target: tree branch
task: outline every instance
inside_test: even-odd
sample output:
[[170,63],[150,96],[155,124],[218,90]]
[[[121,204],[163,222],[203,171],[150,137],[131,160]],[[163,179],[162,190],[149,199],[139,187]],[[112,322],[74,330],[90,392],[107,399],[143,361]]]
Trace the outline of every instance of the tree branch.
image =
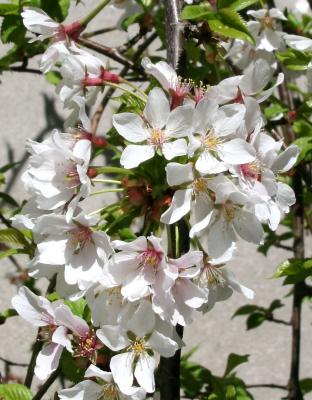
[[106,56],[127,67],[131,69],[134,69],[142,71],[142,68],[139,67],[135,65],[135,63],[129,60],[119,53],[117,49],[108,47],[106,46],[85,38],[78,38],[78,43],[90,49],[97,51],[97,52]]
[[40,400],[57,378],[60,374],[61,370],[60,367],[54,371],[41,387],[38,391],[36,395],[34,396],[32,400]]
[[276,389],[287,390],[287,386],[285,385],[280,385],[272,383],[273,384],[249,384],[244,386],[248,389],[251,388],[269,388]]
[[[182,0],[164,0],[167,42],[167,55],[168,63],[182,76],[186,76],[187,70],[187,59],[184,34],[179,21],[179,17],[182,7]],[[178,350],[173,357],[167,358],[161,357],[158,369],[157,381],[160,392],[160,396],[162,400],[180,400],[180,370],[181,350]],[[169,256],[176,258],[185,253],[189,250],[190,244],[188,227],[182,219],[176,224],[169,226],[168,233],[169,243],[171,248],[167,250]],[[183,334],[183,327],[177,324],[176,332],[182,340]]]

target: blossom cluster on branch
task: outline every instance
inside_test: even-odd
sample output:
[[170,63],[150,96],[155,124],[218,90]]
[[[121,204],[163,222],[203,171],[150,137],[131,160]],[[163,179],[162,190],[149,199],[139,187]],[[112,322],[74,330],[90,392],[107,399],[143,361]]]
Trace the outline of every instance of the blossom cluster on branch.
[[[239,39],[221,43],[231,64],[242,73],[222,80],[216,85],[207,87],[179,77],[173,68],[164,61],[152,62],[147,56],[142,59],[142,68],[153,83],[146,91],[108,69],[105,61],[83,49],[79,43],[79,37],[94,13],[84,20],[65,25],[56,22],[40,9],[26,7],[22,14],[24,24],[34,35],[33,41],[50,39],[50,44],[41,59],[40,69],[44,74],[56,68],[61,77],[57,90],[60,100],[69,112],[65,132],[53,131],[49,137],[40,143],[29,140],[27,144],[30,158],[22,179],[30,199],[13,221],[15,227],[30,230],[35,249],[28,268],[30,277],[56,279],[55,288],[57,299],[52,300],[36,295],[26,287],[22,287],[11,302],[22,318],[39,328],[38,338],[45,342],[36,360],[35,373],[39,379],[46,379],[57,369],[63,352],[85,359],[85,379],[73,387],[59,391],[59,399],[141,399],[155,391],[154,374],[159,356],[171,357],[184,345],[175,328],[177,324],[184,326],[192,322],[195,309],[206,314],[217,302],[227,300],[235,290],[251,300],[255,293],[237,281],[231,269],[226,265],[236,254],[239,239],[259,245],[264,239],[263,224],[275,231],[283,216],[295,202],[295,195],[290,186],[280,179],[295,165],[299,152],[297,145],[285,146],[283,140],[272,136],[260,107],[284,82],[284,73],[279,70],[274,50],[290,48],[299,51],[312,51],[312,40],[298,35],[288,35],[282,32],[279,22],[287,18],[278,8],[250,10],[248,27],[254,38],[255,45]],[[113,135],[101,140],[92,132],[88,111],[105,87],[116,88],[135,103],[135,107],[113,114]],[[135,207],[140,210],[130,221],[132,234],[127,238],[114,228],[109,216],[117,210],[109,206],[87,213],[84,207],[84,200],[95,195],[104,197],[110,192],[118,194],[124,215]],[[115,150],[113,164],[93,165],[99,147]],[[68,304],[85,298],[89,312],[77,317]],[[178,254],[179,240],[190,240],[191,249],[183,254]],[[187,227],[189,238],[181,237],[181,224]],[[94,192],[93,187],[100,183],[108,185]],[[312,66],[308,66],[306,74],[311,81]],[[172,226],[175,231],[175,252],[172,243]],[[104,180],[97,177],[103,173],[110,174]],[[132,2],[124,2],[123,7],[133,7]],[[110,179],[115,174],[123,180]]]

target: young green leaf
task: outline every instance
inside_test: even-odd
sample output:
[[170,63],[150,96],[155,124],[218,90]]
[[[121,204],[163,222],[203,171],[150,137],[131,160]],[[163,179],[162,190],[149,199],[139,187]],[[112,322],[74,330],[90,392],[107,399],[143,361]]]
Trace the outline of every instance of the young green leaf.
[[30,400],[34,397],[33,396],[29,388],[21,384],[12,383],[10,384],[0,384],[0,397],[1,399],[10,400]]
[[180,18],[183,20],[191,20],[204,19],[208,16],[213,14],[211,11],[210,7],[207,5],[189,5],[191,6],[186,6],[182,11]]
[[245,22],[238,12],[229,8],[225,8],[217,11],[212,17],[208,16],[208,23],[210,28],[213,32],[226,37],[239,39],[255,44],[255,40],[249,31],[247,26]]
[[225,8],[229,8],[234,10],[239,11],[257,3],[259,3],[260,0],[218,0],[217,5],[218,9]]

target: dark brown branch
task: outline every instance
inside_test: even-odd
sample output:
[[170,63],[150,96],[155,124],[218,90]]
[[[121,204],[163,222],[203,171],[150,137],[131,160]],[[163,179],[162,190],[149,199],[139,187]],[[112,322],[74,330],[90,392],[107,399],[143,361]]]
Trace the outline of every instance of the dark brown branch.
[[287,386],[286,385],[270,384],[249,384],[244,386],[248,389],[251,388],[270,388],[274,389],[287,390]]
[[279,324],[285,325],[287,326],[291,326],[291,323],[290,322],[279,319],[272,317],[273,318],[267,317],[267,320],[271,322],[273,322]]
[[96,51],[99,53],[104,55],[129,68],[133,69],[137,69],[141,70],[141,68],[139,68],[131,61],[126,58],[121,54],[119,53],[117,49],[106,46],[85,38],[80,38],[78,39],[78,43],[88,48]]
[[[167,55],[168,63],[184,78],[187,73],[187,59],[184,32],[180,25],[179,18],[183,2],[182,0],[164,0],[167,43]],[[157,381],[161,400],[180,400],[180,370],[181,350],[178,350],[173,357],[167,358],[161,357],[158,370]],[[190,245],[188,228],[183,221],[176,225],[170,226],[169,232],[171,247],[168,252],[172,257],[176,258],[188,251]],[[183,326],[177,325],[176,330],[181,340],[183,336]],[[178,248],[175,247],[176,239],[178,239]],[[178,231],[179,238],[176,237]]]
[[58,369],[54,371],[41,387],[38,391],[36,395],[34,396],[32,400],[41,400],[44,395],[50,387],[58,377],[59,376],[61,371],[60,366]]
[[[300,357],[301,324],[301,315],[302,303],[305,287],[305,282],[300,282],[294,285],[293,302],[292,316],[291,321],[292,329],[291,362],[290,378],[288,384],[288,400],[302,400],[303,396],[300,388],[299,379]],[[304,244],[304,210],[303,187],[300,169],[300,165],[296,168],[293,180],[293,186],[297,201],[293,208],[294,216],[294,240],[293,249],[295,258],[303,259],[305,255]]]
[[0,360],[6,363],[7,365],[12,366],[24,367],[28,367],[28,364],[24,363],[20,363],[11,361],[4,358],[0,356]]
[[[42,342],[41,342],[37,340],[36,341],[33,347],[33,351],[31,357],[30,363],[29,363],[25,379],[24,384],[26,386],[29,388],[30,388],[33,380],[35,365],[36,365],[36,359],[42,347]],[[38,329],[37,338],[38,339],[39,334],[39,330]]]
[[111,32],[114,30],[116,30],[116,27],[111,27],[109,28],[105,28],[92,31],[83,33],[80,37],[81,38],[87,38],[85,39],[92,37],[103,34]]
[[15,66],[17,67],[12,66],[6,71],[19,72],[30,73],[42,75],[42,72],[40,70],[32,68],[25,68],[22,66]]

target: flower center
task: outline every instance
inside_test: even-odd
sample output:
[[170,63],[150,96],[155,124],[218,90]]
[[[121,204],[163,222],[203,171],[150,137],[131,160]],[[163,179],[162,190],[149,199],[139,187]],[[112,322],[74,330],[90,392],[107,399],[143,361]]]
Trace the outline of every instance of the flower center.
[[134,343],[130,345],[129,350],[135,353],[135,356],[139,356],[140,355],[146,351],[145,343],[144,339],[138,338],[133,342]]
[[205,150],[210,151],[216,151],[218,146],[221,142],[221,139],[215,136],[210,132],[209,132],[203,137],[202,141],[203,147],[204,145]]
[[73,187],[79,186],[81,182],[80,183],[80,178],[79,174],[77,170],[77,164],[73,163],[72,164],[65,172],[65,179],[66,183],[71,185]]
[[255,179],[256,180],[260,180],[261,178],[261,169],[259,163],[256,162],[258,161],[253,161],[255,162],[240,165],[240,170],[244,177],[249,178]]
[[88,227],[80,225],[78,227],[74,229],[69,232],[71,235],[70,241],[74,248],[74,253],[76,254],[80,252],[92,239],[92,230]]
[[203,267],[201,274],[201,279],[209,286],[215,286],[213,287],[220,286],[224,286],[226,281],[223,276],[222,272],[216,267],[208,263]]
[[261,21],[261,23],[264,28],[268,28],[272,29],[273,27],[274,19],[268,15],[266,15]]
[[156,128],[151,131],[149,140],[150,144],[157,148],[161,148],[163,144],[166,140],[165,132],[162,130],[158,128]]
[[206,179],[202,178],[197,178],[199,179],[195,179],[193,183],[193,190],[196,192],[206,192],[207,190],[207,183]]
[[102,391],[97,399],[98,400],[120,400],[119,391],[115,383],[109,383],[104,385],[103,384]]
[[156,269],[159,265],[162,259],[162,253],[157,251],[153,248],[143,251],[139,256],[140,262],[145,266],[149,267],[154,268]]
[[234,219],[235,215],[235,209],[232,203],[230,202],[226,202],[226,203],[222,205],[222,212],[224,217],[227,222],[231,222]]
[[96,337],[95,332],[91,330],[88,334],[87,336],[82,337],[78,339],[78,344],[74,352],[74,356],[78,357],[82,357],[90,359],[91,361],[95,361],[94,359],[95,357],[97,345],[97,341]]

